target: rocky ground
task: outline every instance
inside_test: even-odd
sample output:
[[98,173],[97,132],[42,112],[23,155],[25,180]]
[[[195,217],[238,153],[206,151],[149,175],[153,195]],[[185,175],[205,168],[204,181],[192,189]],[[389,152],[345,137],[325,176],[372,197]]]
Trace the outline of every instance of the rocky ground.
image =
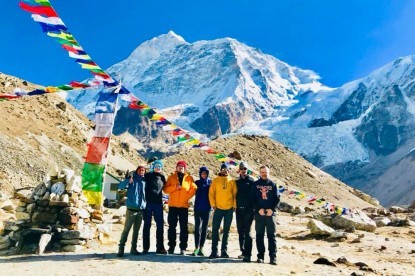
[[[196,257],[190,256],[193,245],[193,234],[189,239],[189,252],[184,256],[176,255],[155,255],[154,238],[148,255],[132,256],[128,254],[123,258],[116,258],[117,244],[122,228],[121,224],[114,224],[112,234],[113,242],[106,245],[98,245],[85,251],[76,253],[47,253],[43,255],[31,255],[0,257],[1,272],[5,275],[17,274],[34,275],[43,275],[46,270],[49,275],[145,275],[159,275],[164,272],[173,275],[194,275],[198,274],[221,275],[328,275],[415,275],[415,227],[378,227],[374,233],[359,230],[350,234],[347,239],[334,241],[321,238],[310,238],[310,231],[306,225],[310,218],[310,214],[293,216],[281,211],[278,215],[278,266],[267,265],[267,257],[264,264],[250,263],[243,263],[236,258],[240,254],[237,235],[233,224],[229,242],[229,251],[230,259],[224,259],[210,260],[206,257]],[[325,258],[331,265],[313,263],[320,258]],[[210,253],[211,240],[207,240],[206,253]],[[256,250],[254,245],[253,255],[255,256]],[[141,250],[141,241],[138,248]],[[127,241],[127,253],[129,248]]]

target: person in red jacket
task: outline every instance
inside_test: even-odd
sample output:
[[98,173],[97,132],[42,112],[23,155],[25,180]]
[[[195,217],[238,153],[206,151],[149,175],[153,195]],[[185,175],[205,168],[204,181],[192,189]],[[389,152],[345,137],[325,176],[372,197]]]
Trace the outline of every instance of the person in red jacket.
[[197,187],[192,176],[186,172],[187,165],[186,162],[181,160],[176,164],[176,171],[169,176],[163,190],[167,194],[169,194],[169,199],[168,206],[169,204],[168,221],[169,226],[168,233],[168,244],[169,246],[168,253],[173,255],[176,245],[176,232],[177,222],[179,222],[180,228],[180,254],[184,255],[188,245],[188,215],[189,201],[195,194]]

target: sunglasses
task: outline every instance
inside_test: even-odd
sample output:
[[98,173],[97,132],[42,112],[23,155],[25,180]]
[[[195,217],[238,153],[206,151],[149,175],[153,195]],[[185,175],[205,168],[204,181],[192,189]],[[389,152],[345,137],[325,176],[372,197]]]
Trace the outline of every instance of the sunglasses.
[[247,168],[240,168],[240,170],[247,170]]

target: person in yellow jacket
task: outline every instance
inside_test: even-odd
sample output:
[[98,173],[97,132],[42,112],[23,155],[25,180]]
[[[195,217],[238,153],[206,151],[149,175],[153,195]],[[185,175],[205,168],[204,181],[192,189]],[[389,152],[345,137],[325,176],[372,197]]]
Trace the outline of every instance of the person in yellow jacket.
[[[221,258],[229,258],[227,251],[227,247],[229,232],[233,217],[233,212],[236,207],[236,194],[237,190],[235,181],[228,175],[229,171],[227,164],[223,163],[220,169],[220,174],[215,178],[213,180],[209,193],[209,201],[214,211],[212,225],[212,251],[209,257],[210,259]],[[224,220],[223,231],[223,236],[221,248],[221,254],[219,257],[218,252],[219,230],[222,219]]]
[[176,245],[176,231],[177,223],[179,220],[180,230],[180,254],[184,255],[188,245],[188,215],[189,201],[195,194],[197,187],[192,176],[186,172],[187,165],[186,162],[181,160],[176,164],[176,171],[169,176],[163,189],[164,193],[169,194],[168,207],[169,205],[168,220],[169,227],[168,232],[168,244],[169,246],[168,253],[173,255]]

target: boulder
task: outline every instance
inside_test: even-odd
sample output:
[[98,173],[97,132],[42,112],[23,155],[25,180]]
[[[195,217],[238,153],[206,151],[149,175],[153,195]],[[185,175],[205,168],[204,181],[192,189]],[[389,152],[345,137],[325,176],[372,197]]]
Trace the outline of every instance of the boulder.
[[52,235],[50,234],[42,234],[40,237],[39,245],[37,253],[42,255],[48,245],[50,244],[52,237]]
[[389,218],[385,217],[376,217],[372,219],[375,221],[377,227],[381,227],[388,226],[391,222],[391,220]]
[[111,234],[112,228],[112,224],[107,223],[105,224],[100,224],[96,225],[97,227],[97,231],[100,233]]
[[290,213],[291,213],[294,208],[293,206],[285,202],[280,202],[278,209],[283,212]]
[[37,223],[53,224],[56,222],[57,218],[57,214],[49,213],[45,213],[35,212],[32,217],[32,222]]
[[0,203],[0,209],[2,209],[8,211],[12,211],[14,208],[13,204],[11,200],[5,200],[1,202]]
[[31,203],[27,205],[26,210],[29,214],[35,213],[34,212],[36,208],[36,204],[35,203]]
[[82,208],[80,209],[78,209],[77,214],[80,216],[78,217],[84,218],[82,219],[90,218],[90,213],[86,210]]
[[24,190],[20,190],[16,192],[15,191],[15,196],[19,198],[24,199],[29,198],[32,193],[33,192],[29,189],[22,189]]
[[69,230],[67,231],[62,231],[60,234],[60,238],[63,239],[68,240],[75,239],[79,239],[80,237],[80,232],[77,230]]
[[19,220],[30,220],[30,214],[29,214],[25,212],[16,212],[16,219]]
[[17,226],[15,222],[11,221],[4,221],[3,223],[5,231],[6,230],[11,231],[15,231],[19,230],[19,226]]
[[397,206],[391,206],[389,209],[390,212],[395,213],[404,213],[408,211],[404,208]]
[[79,217],[76,213],[76,215],[63,214],[59,214],[58,217],[59,222],[62,224],[76,224],[78,222],[79,218]]
[[85,239],[87,240],[96,238],[98,234],[97,227],[90,224],[84,224],[84,228],[79,230],[80,234],[79,238],[81,239]]
[[308,222],[307,226],[310,230],[312,235],[313,234],[318,235],[327,236],[331,235],[331,234],[336,231],[330,227],[326,225],[322,222],[314,219],[310,219]]
[[8,236],[4,236],[6,237],[2,237],[0,240],[0,250],[8,249],[11,245],[11,242]]
[[296,215],[300,214],[305,213],[305,209],[304,208],[300,206],[296,206],[291,212],[292,215]]
[[335,231],[331,233],[330,236],[331,239],[342,239],[342,238],[346,239],[348,238],[348,234],[346,232],[342,231]]
[[358,230],[360,230],[370,232],[374,232],[376,229],[376,223],[371,219],[364,213],[358,210],[355,210],[355,211],[349,214],[345,215],[338,215],[333,218],[331,222],[334,228],[339,229],[345,229],[350,227],[353,226]]
[[415,226],[415,222],[411,221],[409,218],[405,218],[393,217],[392,216],[391,221],[388,225],[389,226],[402,227],[411,226]]

